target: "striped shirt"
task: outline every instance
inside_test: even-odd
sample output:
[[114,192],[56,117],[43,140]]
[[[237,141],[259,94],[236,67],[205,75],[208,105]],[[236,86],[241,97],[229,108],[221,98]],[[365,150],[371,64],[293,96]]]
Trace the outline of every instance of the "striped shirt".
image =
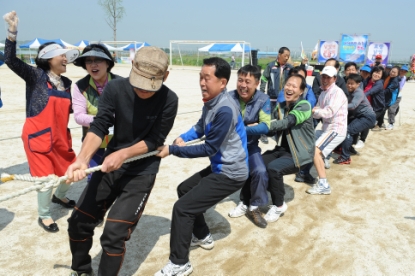
[[312,116],[316,119],[322,119],[323,125],[322,131],[326,132],[333,131],[342,136],[346,136],[347,132],[348,101],[342,89],[340,89],[334,82],[327,90],[323,90],[320,95],[316,107],[317,108]]

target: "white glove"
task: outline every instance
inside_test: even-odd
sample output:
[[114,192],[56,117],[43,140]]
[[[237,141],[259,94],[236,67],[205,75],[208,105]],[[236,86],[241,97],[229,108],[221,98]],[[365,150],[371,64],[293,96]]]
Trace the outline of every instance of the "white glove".
[[3,16],[3,18],[6,22],[8,25],[8,31],[13,34],[13,33],[17,32],[18,20],[19,22],[19,20],[15,11],[11,11]]

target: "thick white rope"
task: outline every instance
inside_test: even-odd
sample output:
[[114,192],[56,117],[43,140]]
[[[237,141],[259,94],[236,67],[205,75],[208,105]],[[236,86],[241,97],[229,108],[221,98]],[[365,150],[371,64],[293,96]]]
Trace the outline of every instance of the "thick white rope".
[[[67,180],[67,176],[63,176],[59,177],[55,175],[51,175],[43,177],[34,177],[27,175],[20,175],[18,174],[14,175],[10,175],[6,173],[1,173],[1,181],[4,182],[12,180],[19,180],[31,182],[36,182],[33,186],[29,187],[17,192],[7,195],[0,197],[0,202],[1,202],[23,195],[32,191],[39,190],[43,192],[56,187],[61,183]],[[160,152],[157,150],[130,158],[124,161],[124,163],[129,163],[141,159],[156,155]],[[85,170],[85,174],[89,174],[93,172],[100,171],[103,165],[98,166],[89,168]],[[202,142],[206,138],[201,138],[186,142],[186,146]]]

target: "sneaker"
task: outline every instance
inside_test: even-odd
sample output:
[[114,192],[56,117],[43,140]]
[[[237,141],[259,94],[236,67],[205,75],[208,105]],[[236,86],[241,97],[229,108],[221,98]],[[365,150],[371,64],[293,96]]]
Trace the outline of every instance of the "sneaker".
[[340,156],[340,157],[333,161],[335,162],[332,163],[339,164],[343,165],[348,164],[348,165],[351,164],[351,159],[349,159],[351,158],[345,159],[344,158]]
[[360,149],[364,147],[365,146],[365,142],[361,141],[360,139],[354,147],[356,149]]
[[267,221],[263,218],[262,214],[258,208],[255,209],[251,211],[249,209],[246,213],[246,216],[257,226],[261,228],[266,228],[267,225]]
[[330,169],[330,164],[329,159],[324,158],[324,163],[325,169]]
[[390,124],[384,129],[389,130],[393,130],[393,126],[394,128],[393,124]]
[[242,203],[244,202],[239,202],[239,204],[232,210],[228,213],[229,217],[236,218],[245,215],[247,211],[248,206]]
[[265,135],[261,135],[260,140],[262,143],[267,144],[268,144],[268,137]]
[[199,246],[203,248],[204,249],[209,250],[213,248],[214,246],[214,241],[210,233],[203,239],[199,239],[192,234],[191,247]]
[[319,183],[314,184],[312,188],[308,189],[306,192],[310,194],[317,195],[321,194],[326,195],[330,195],[331,193],[331,189],[329,185],[327,188],[326,188],[318,182]]
[[381,128],[386,129],[386,126],[384,122],[381,127]]
[[91,269],[91,272],[87,273],[80,273],[79,275],[79,273],[75,271],[71,271],[70,275],[68,276],[94,276],[94,273]]
[[349,150],[350,151],[350,155],[360,155],[359,152],[358,153],[352,145]]
[[309,184],[314,184],[316,180],[312,175],[308,173],[309,174],[304,174],[300,172],[296,174],[295,181],[297,182],[301,182]]
[[193,272],[193,268],[190,262],[186,262],[188,263],[182,265],[178,265],[174,264],[169,260],[169,261],[164,268],[154,274],[154,276],[185,276],[189,275]]
[[281,207],[278,207],[274,205],[270,205],[270,208],[264,218],[268,223],[277,221],[281,216],[283,216],[287,209],[288,208],[285,201]]
[[377,125],[371,130],[374,131],[379,131],[382,129]]

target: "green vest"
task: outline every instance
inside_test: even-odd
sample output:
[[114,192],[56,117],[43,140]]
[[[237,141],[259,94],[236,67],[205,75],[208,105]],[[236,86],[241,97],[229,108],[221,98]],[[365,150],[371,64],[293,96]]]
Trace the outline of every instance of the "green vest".
[[[87,74],[87,76],[80,80],[76,83],[81,93],[83,94],[87,101],[87,106],[86,110],[88,115],[93,115],[93,116],[97,115],[98,111],[98,107],[100,96],[97,88],[91,76]],[[106,135],[104,138],[100,148],[106,148],[113,135]],[[118,77],[115,74],[108,73],[108,82]],[[88,131],[89,127],[83,127],[83,137],[85,137]]]

